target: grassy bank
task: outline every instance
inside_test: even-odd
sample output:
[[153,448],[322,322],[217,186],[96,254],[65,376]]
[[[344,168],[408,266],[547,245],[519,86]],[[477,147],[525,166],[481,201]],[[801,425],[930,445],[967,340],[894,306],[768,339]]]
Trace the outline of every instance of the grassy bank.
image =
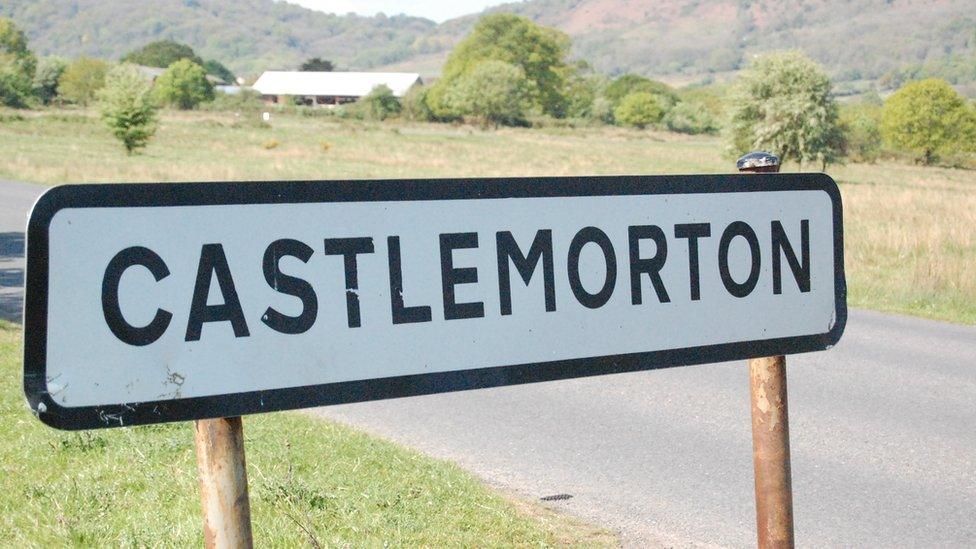
[[[5,111],[0,124],[0,146],[5,153],[0,165],[0,178],[42,182],[228,180],[618,174],[716,173],[732,171],[732,161],[723,157],[720,139],[607,128],[573,129],[505,129],[485,131],[463,126],[388,123],[378,124],[274,114],[270,125],[263,125],[256,115],[200,112],[165,114],[158,135],[144,154],[128,157],[92,114],[54,111],[21,113]],[[883,162],[829,167],[828,172],[840,183],[845,205],[847,265],[851,305],[973,324],[976,320],[976,278],[967,273],[976,262],[976,172]]]
[[[437,461],[341,426],[292,413],[247,417],[245,428],[255,542],[257,546],[406,546],[615,545],[614,538],[530,503],[512,501],[493,493],[454,465]],[[26,411],[21,390],[21,329],[0,320],[0,474],[0,547],[109,546],[200,546],[202,530],[190,423],[76,433],[57,432],[41,424]]]

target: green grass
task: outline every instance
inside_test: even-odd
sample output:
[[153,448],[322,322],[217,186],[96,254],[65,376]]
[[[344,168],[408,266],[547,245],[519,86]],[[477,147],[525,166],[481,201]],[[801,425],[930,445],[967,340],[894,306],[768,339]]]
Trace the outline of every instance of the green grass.
[[[613,537],[537,506],[495,494],[459,468],[341,426],[292,412],[246,417],[245,432],[254,535],[257,546],[489,546],[616,545]],[[33,418],[25,407],[21,389],[21,332],[18,326],[0,322],[0,547],[96,546],[200,546],[203,540],[193,445],[193,426],[187,423],[74,433],[54,431]]]
[[[156,138],[144,153],[128,157],[91,112],[58,110],[23,112],[0,111],[0,150],[4,151],[0,177],[45,183],[86,182],[459,177],[620,174],[729,173],[734,163],[724,155],[720,138],[606,128],[504,129],[485,131],[466,126],[390,122],[378,124],[273,112],[270,127],[260,123],[260,113],[166,112]],[[976,325],[976,278],[970,273],[976,262],[976,171],[928,167],[885,161],[874,164],[852,164],[827,168],[840,185],[845,207],[846,264],[851,306],[903,313]]]

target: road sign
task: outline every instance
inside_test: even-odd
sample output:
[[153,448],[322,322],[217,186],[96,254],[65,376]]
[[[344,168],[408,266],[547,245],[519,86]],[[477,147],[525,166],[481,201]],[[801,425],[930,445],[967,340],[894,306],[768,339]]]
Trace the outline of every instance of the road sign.
[[846,319],[841,203],[836,184],[825,174],[761,175],[106,185],[79,185],[54,188],[39,199],[28,224],[25,323],[25,390],[31,406],[45,423],[63,429],[82,429],[217,417],[828,349],[840,339]]

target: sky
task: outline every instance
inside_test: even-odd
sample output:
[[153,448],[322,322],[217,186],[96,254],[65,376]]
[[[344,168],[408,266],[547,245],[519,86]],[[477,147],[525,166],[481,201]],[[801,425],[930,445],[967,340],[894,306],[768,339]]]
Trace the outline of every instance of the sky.
[[289,0],[290,2],[321,11],[343,14],[351,12],[359,14],[372,16],[379,12],[389,15],[404,14],[423,17],[439,22],[456,17],[478,12],[487,7],[500,4],[506,2],[497,0],[412,0],[408,1],[386,0]]

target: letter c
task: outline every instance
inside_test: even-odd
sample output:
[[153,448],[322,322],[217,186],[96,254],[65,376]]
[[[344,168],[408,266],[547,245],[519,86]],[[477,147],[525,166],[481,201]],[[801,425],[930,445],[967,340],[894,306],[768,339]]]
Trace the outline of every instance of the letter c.
[[109,263],[104,274],[102,286],[102,307],[105,320],[112,333],[122,342],[135,346],[144,346],[153,343],[163,335],[173,316],[170,312],[158,308],[152,321],[144,327],[131,326],[124,318],[119,305],[119,286],[122,275],[129,267],[139,265],[148,269],[157,282],[170,275],[170,271],[160,256],[148,248],[142,247],[130,247],[119,252]]

